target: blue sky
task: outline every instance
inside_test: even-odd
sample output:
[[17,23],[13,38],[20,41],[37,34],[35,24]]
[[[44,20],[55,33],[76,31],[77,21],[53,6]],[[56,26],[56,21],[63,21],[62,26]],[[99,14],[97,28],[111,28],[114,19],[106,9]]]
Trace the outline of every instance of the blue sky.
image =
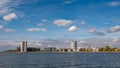
[[119,38],[120,36],[120,0],[1,0],[0,3],[0,39],[2,40],[4,39],[9,40],[14,39],[12,40],[19,39],[26,39],[30,40],[37,39],[78,39],[96,38]]

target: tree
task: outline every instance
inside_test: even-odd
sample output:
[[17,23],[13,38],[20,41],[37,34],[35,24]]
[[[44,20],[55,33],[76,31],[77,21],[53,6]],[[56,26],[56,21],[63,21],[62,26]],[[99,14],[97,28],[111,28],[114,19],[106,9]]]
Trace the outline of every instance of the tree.
[[104,49],[105,48],[101,47],[100,46],[99,51],[104,51]]
[[110,46],[106,45],[104,48],[104,51],[111,51],[111,50]]
[[113,51],[114,51],[118,48],[115,47],[110,49],[112,50]]

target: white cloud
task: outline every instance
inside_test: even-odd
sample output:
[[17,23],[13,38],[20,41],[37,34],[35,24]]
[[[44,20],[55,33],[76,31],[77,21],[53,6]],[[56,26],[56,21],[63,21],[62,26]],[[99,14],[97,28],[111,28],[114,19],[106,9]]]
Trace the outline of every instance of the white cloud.
[[22,3],[22,1],[18,0],[0,0],[0,15],[8,14],[9,13],[14,11],[15,12],[14,8],[11,8],[18,5]]
[[59,26],[65,26],[73,23],[72,22],[71,20],[61,19],[59,20],[55,20],[53,23]]
[[16,30],[12,29],[5,29],[1,24],[0,26],[0,31],[7,32],[14,32]]
[[44,26],[45,25],[45,21],[46,22],[48,21],[46,19],[42,19],[40,23],[37,24],[37,26]]
[[72,26],[67,30],[70,31],[77,31],[77,27],[76,26]]
[[64,1],[64,3],[69,4],[73,2],[75,0],[66,0],[68,1]]
[[0,11],[0,15],[4,14],[8,12],[9,9],[10,11],[8,4],[8,3],[12,2],[9,0],[0,0],[0,9],[1,7]]
[[7,13],[7,8],[2,9],[4,10],[0,10],[0,15]]
[[7,21],[11,21],[12,19],[16,19],[17,17],[18,16],[14,13],[13,13],[3,16],[3,19]]
[[63,4],[62,2],[61,5],[70,4],[74,2],[76,0],[63,0]]
[[87,31],[91,33],[92,33],[96,31],[96,29],[92,28]]
[[12,29],[6,29],[3,31],[8,32],[14,32],[16,30]]
[[86,44],[87,42],[88,41],[80,40],[79,43],[82,44]]
[[40,20],[43,22],[47,22],[47,20],[45,19]]
[[3,26],[1,24],[0,26],[0,31],[4,30],[3,29]]
[[[9,0],[0,0],[0,5],[3,5],[6,3],[9,3],[11,1]],[[1,6],[1,7],[2,7],[3,6]]]
[[114,38],[113,41],[114,42],[119,42],[119,39],[118,38]]
[[0,44],[2,44],[0,46],[12,46],[10,45],[15,46],[19,46],[21,42],[19,41],[14,41],[10,40],[12,41],[8,40],[0,40]]
[[91,33],[101,36],[105,35],[106,34],[93,28],[92,28],[87,31],[90,33]]
[[38,23],[38,26],[44,26],[46,24],[40,23]]
[[87,23],[85,21],[81,21],[80,24],[81,25],[85,25]]
[[120,31],[120,25],[117,25],[109,29],[108,30],[107,32],[110,33],[112,33]]
[[113,7],[120,6],[120,2],[112,2],[108,3],[108,5]]
[[32,32],[36,31],[40,31],[45,32],[47,30],[44,28],[29,28],[26,30]]

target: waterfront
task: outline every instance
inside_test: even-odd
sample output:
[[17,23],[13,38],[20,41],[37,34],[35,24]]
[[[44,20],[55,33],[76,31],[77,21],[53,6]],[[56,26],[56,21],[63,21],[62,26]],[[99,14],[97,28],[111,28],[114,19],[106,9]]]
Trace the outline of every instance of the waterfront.
[[26,53],[7,53],[1,52],[0,55],[1,59],[0,57],[0,68],[120,68],[120,57],[119,59],[120,53],[112,53],[108,52],[100,53],[101,52],[96,53],[92,52],[94,53],[87,53],[83,52],[79,53],[37,53],[33,52],[35,53],[30,52]]

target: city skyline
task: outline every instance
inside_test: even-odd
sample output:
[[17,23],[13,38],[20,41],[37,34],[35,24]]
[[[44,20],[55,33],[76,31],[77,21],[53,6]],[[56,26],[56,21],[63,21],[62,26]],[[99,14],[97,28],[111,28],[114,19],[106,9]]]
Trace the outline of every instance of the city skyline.
[[[120,1],[118,0],[29,0],[1,0],[0,3],[0,49],[5,49],[6,45],[9,49],[10,46],[18,46],[19,41],[33,41],[38,40],[37,42],[39,42],[39,40],[50,39],[57,40],[63,40],[65,39],[69,41],[69,40],[80,39],[80,42],[86,44],[86,46],[92,44],[93,44],[93,43],[88,42],[92,39],[93,42],[94,42],[93,46],[100,46],[103,45],[104,41],[100,43],[97,41],[95,42],[94,41],[93,38],[101,39],[106,41],[109,43],[107,44],[114,45],[108,40],[112,40],[116,45],[119,45],[120,37],[120,19],[119,21],[120,15]],[[52,43],[55,44],[56,42]],[[95,44],[96,43],[99,43],[99,44]]]

